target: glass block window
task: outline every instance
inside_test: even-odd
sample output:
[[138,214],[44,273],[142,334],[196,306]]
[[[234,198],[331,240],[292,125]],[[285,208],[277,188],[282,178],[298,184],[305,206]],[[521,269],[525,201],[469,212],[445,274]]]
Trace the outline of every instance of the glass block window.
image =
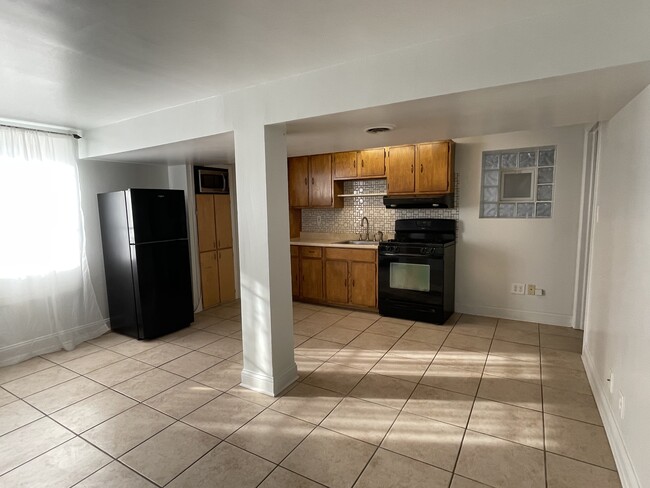
[[550,218],[552,214],[552,206],[554,191],[556,151],[556,146],[514,149],[482,152],[482,166],[480,218]]

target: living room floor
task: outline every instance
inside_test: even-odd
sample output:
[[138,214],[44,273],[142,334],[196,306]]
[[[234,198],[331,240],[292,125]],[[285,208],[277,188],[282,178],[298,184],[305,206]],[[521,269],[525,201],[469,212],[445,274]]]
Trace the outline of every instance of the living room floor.
[[462,488],[495,487],[621,487],[614,461],[581,360],[582,332],[568,328],[466,315],[454,315],[444,327],[381,317],[375,314],[294,302],[294,343],[300,380],[277,399],[238,387],[243,360],[239,303],[231,303],[196,315],[193,326],[154,341],[138,341],[111,332],[69,351],[57,352],[0,369],[0,487],[255,487],[443,487]]

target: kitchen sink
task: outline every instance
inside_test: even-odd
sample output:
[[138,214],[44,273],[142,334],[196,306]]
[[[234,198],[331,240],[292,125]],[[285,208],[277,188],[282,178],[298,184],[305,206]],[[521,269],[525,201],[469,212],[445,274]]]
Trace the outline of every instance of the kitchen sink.
[[355,240],[354,240],[348,240],[344,241],[336,242],[336,244],[343,244],[362,245],[378,245],[378,242],[376,241]]

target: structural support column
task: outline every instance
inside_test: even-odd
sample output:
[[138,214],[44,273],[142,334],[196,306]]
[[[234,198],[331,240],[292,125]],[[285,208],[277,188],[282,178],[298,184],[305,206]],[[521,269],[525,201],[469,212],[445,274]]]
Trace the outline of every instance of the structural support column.
[[270,395],[275,396],[296,380],[298,376],[293,351],[293,315],[291,289],[288,201],[287,155],[284,125],[264,126],[261,122],[257,124],[248,123],[235,130],[235,144],[237,191],[237,200],[244,368],[242,372],[242,386]]

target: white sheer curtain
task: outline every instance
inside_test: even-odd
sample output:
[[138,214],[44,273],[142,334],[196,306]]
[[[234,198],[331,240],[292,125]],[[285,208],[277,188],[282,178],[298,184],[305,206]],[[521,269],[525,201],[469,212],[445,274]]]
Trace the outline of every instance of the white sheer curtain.
[[99,308],[90,278],[85,249],[85,239],[81,207],[75,143],[72,137],[0,126],[0,366],[14,363],[33,356],[65,348],[69,350],[79,343],[102,334],[108,328]]

